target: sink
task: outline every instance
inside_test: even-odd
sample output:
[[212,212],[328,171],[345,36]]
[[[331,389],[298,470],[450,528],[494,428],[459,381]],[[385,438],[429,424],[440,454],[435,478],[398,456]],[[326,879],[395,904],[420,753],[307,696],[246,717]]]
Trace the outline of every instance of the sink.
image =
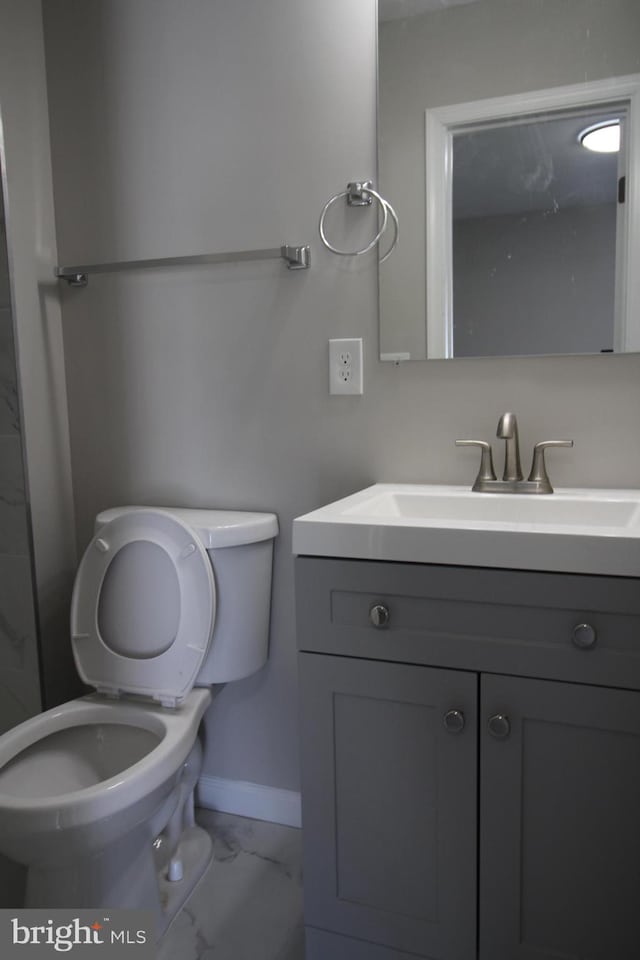
[[461,565],[501,567],[640,577],[640,490],[592,489],[561,489],[550,495],[475,493],[463,486],[400,484],[376,484],[296,519],[293,526],[293,550],[299,554]]
[[509,494],[481,494],[446,489],[425,487],[419,490],[404,491],[400,489],[391,489],[376,493],[351,507],[345,508],[345,515],[362,515],[378,517],[405,517],[421,520],[502,524],[536,525],[605,526],[616,527],[629,525],[640,508],[640,499],[595,498],[585,491],[564,495],[531,497],[527,495]]

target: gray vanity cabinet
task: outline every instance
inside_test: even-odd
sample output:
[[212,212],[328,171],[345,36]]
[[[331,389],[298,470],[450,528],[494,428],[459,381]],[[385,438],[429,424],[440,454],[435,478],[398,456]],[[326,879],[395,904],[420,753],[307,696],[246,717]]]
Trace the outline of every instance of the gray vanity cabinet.
[[303,557],[297,559],[296,588],[300,656],[304,872],[307,960],[639,960],[640,954],[640,587],[631,579]]
[[[305,920],[308,926],[328,929],[350,937],[376,942],[398,951],[447,960],[474,960],[476,935],[476,829],[477,681],[474,673],[310,654],[300,655],[303,753]],[[451,730],[446,729],[442,719],[449,713]]]
[[[480,957],[487,960],[545,960],[561,958],[592,960],[638,960],[640,949],[640,693],[503,676],[483,675],[481,683],[480,900]],[[491,732],[491,717],[502,717],[502,726]]]

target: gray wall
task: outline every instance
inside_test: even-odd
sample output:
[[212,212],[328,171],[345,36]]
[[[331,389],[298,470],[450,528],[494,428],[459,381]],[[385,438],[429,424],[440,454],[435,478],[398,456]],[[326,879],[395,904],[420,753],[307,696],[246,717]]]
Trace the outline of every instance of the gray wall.
[[614,322],[616,223],[617,204],[599,204],[558,210],[454,220],[453,247],[454,353],[455,357],[596,353],[614,346]]
[[633,0],[481,0],[475,3],[445,9],[414,18],[383,23],[380,30],[380,188],[396,208],[403,228],[397,253],[382,266],[381,308],[384,319],[381,341],[381,352],[410,352],[413,358],[426,357],[425,302],[425,110],[432,108],[640,72],[640,3]]
[[[297,692],[290,520],[302,512],[377,480],[472,482],[476,457],[453,448],[455,436],[491,437],[502,410],[518,411],[524,452],[542,436],[574,437],[576,448],[549,462],[555,484],[637,486],[640,481],[637,411],[640,400],[640,360],[636,357],[447,361],[399,366],[378,363],[376,257],[352,261],[330,255],[318,242],[317,223],[322,204],[349,181],[375,172],[375,14],[373,0],[291,0],[216,2],[157,0],[53,0],[44,4],[59,252],[63,261],[192,253],[310,241],[314,264],[309,272],[289,273],[276,262],[95,277],[86,290],[65,291],[63,305],[78,543],[84,546],[99,508],[130,502],[276,510],[282,531],[276,547],[270,663],[258,676],[224,689],[208,716],[207,774],[296,789],[298,785]],[[365,348],[365,392],[363,397],[329,397],[327,390],[327,339],[362,335]]]

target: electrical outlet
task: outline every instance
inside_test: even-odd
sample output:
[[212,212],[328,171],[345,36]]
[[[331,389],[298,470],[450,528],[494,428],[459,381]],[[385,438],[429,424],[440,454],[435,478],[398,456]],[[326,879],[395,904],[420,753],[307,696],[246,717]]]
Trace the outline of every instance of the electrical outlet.
[[334,339],[329,341],[329,394],[363,394],[363,379],[362,338],[357,339]]

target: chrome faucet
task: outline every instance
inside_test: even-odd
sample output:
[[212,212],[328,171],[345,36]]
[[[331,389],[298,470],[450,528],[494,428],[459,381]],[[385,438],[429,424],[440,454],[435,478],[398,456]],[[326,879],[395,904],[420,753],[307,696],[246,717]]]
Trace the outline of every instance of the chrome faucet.
[[503,481],[521,481],[523,477],[520,460],[518,428],[516,414],[506,411],[500,418],[496,433],[497,437],[505,440],[505,455],[503,477]]
[[550,494],[553,490],[546,470],[545,450],[549,448],[566,447],[573,447],[573,440],[557,440],[541,441],[535,444],[531,469],[528,479],[524,480],[521,468],[517,419],[514,413],[506,412],[500,418],[496,433],[497,437],[505,440],[505,460],[502,480],[497,480],[494,468],[491,445],[487,441],[471,440],[455,440],[456,446],[478,446],[481,450],[481,462],[479,471],[472,488],[475,492],[491,493]]

